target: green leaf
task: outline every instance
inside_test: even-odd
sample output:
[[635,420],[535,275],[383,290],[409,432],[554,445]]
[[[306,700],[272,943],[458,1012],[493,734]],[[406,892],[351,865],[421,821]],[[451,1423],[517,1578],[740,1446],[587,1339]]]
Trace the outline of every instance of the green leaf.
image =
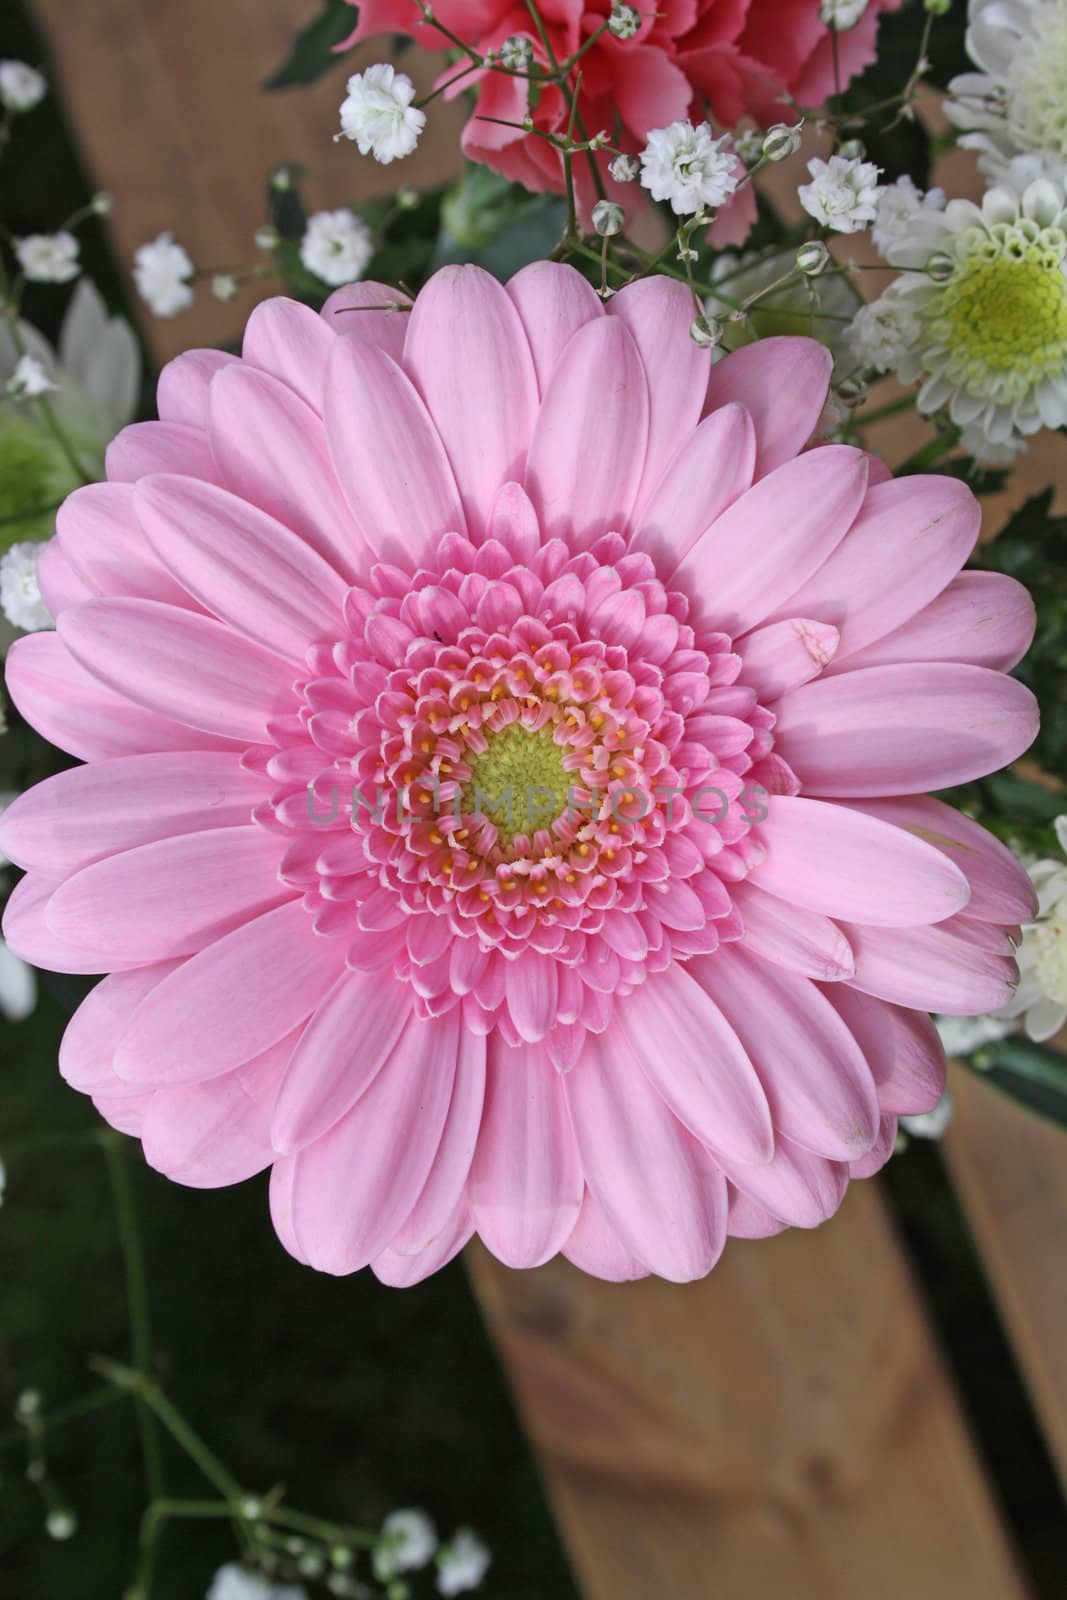
[[986,1081],[1029,1110],[1067,1127],[1067,1055],[1031,1041],[1019,1034],[983,1045],[966,1063]]
[[321,12],[294,37],[287,60],[262,84],[267,91],[313,83],[340,59],[335,49],[355,30],[359,10],[344,0],[322,0]]

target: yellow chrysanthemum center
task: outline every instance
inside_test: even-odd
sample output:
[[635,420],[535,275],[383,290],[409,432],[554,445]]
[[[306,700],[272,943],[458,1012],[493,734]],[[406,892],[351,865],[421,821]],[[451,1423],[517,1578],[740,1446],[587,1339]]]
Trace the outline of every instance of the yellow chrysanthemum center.
[[501,843],[509,847],[517,835],[532,836],[537,829],[546,827],[566,809],[573,779],[564,769],[562,748],[554,742],[552,726],[533,731],[512,724],[488,736],[488,750],[470,759],[471,779],[463,788],[463,810],[482,813],[496,825]]
[[975,394],[1006,402],[1018,401],[1045,379],[1062,374],[1067,366],[1067,282],[1061,266],[1067,253],[1067,236],[1058,228],[1043,228],[1025,220],[1016,224],[997,224],[988,232],[976,229],[961,237],[955,271],[923,312],[930,336],[948,355],[947,374]]
[[1063,92],[1067,78],[1067,0],[1049,0],[1029,13],[1027,33],[1020,42],[1008,73],[1007,96],[1008,121],[1020,149],[1051,151],[1067,158],[1067,95]]
[[1062,911],[1058,911],[1045,921],[1038,925],[1034,934],[1037,976],[1042,989],[1050,999],[1060,1004],[1067,1005],[1067,920]]

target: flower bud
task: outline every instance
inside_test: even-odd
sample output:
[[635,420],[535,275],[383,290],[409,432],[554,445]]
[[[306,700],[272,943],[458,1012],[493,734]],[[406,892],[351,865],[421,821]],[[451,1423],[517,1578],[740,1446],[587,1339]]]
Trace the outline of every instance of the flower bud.
[[850,376],[841,380],[836,387],[836,396],[846,407],[851,408],[859,404],[867,397],[868,385],[860,376]]
[[950,255],[945,252],[936,252],[928,258],[925,269],[928,276],[934,283],[945,283],[952,277],[955,270],[955,263]]
[[713,349],[719,346],[723,338],[723,329],[719,322],[701,314],[694,319],[690,326],[690,337],[697,346],[701,348]]
[[274,251],[280,242],[280,236],[276,228],[268,224],[257,229],[254,235],[254,241],[256,248],[266,251]]
[[639,32],[642,20],[639,12],[631,5],[624,3],[613,3],[612,9],[607,26],[612,35],[623,41],[630,40]]
[[415,209],[418,205],[420,196],[418,190],[410,186],[403,186],[396,191],[394,202],[398,210],[407,211]]
[[55,1508],[48,1512],[45,1523],[45,1529],[48,1536],[53,1540],[61,1542],[70,1539],[77,1530],[77,1519],[71,1511],[65,1508]]
[[836,152],[841,157],[846,160],[864,160],[866,153],[865,145],[857,137],[841,142]]
[[640,173],[640,163],[637,157],[627,154],[619,154],[609,165],[608,171],[613,180],[619,183],[625,183],[635,181]]
[[113,198],[111,193],[107,191],[100,191],[93,196],[89,206],[96,216],[107,216],[111,214],[113,207]]
[[951,8],[951,0],[924,0],[924,10],[928,13],[936,17],[941,17],[947,15]]
[[533,49],[531,41],[522,35],[512,35],[505,39],[499,48],[499,59],[501,64],[508,72],[523,72],[528,70],[533,60]]
[[760,152],[763,158],[769,162],[777,162],[788,158],[799,150],[801,143],[800,127],[783,124],[776,124],[769,129],[763,139]]
[[592,221],[595,231],[602,237],[611,237],[618,234],[624,226],[625,214],[622,206],[615,202],[601,199],[594,207],[592,213]]
[[238,285],[237,280],[233,274],[225,273],[215,274],[212,280],[211,289],[213,296],[218,300],[225,303],[235,298],[238,292]]
[[795,262],[797,269],[808,276],[815,276],[822,272],[830,261],[830,252],[822,240],[811,240],[800,247],[797,252]]
[[764,154],[764,142],[765,136],[762,129],[755,128],[743,130],[734,134],[734,147],[738,156],[746,167],[750,167],[756,164]]

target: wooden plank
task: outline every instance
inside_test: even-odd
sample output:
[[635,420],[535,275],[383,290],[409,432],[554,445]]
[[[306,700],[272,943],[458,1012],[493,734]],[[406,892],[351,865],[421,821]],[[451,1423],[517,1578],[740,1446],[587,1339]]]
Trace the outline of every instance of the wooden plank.
[[560,1260],[532,1273],[509,1273],[476,1246],[467,1253],[473,1281],[544,1468],[551,1496],[586,1600],[646,1600],[657,1595],[746,1600],[765,1595],[800,1600],[926,1600],[1014,1600],[1026,1593],[877,1186],[858,1183],[835,1220],[813,1234],[794,1231],[765,1242],[733,1241],[707,1281],[682,1287],[651,1280],[629,1285],[596,1283]]
[[[307,199],[311,209],[335,207],[392,191],[399,184],[437,183],[458,169],[462,106],[435,101],[419,150],[402,164],[384,168],[346,144],[333,145],[346,69],[386,57],[385,41],[371,42],[314,86],[265,95],[258,86],[285,57],[291,36],[315,12],[317,0],[97,0],[74,6],[68,0],[32,0],[36,15],[49,40],[60,88],[93,183],[114,194],[113,233],[117,255],[127,265],[136,246],[170,228],[200,264],[220,267],[262,261],[253,246],[254,231],[265,219],[264,183],[269,170],[285,160],[308,164]],[[142,322],[151,350],[160,361],[194,345],[223,345],[236,340],[253,303],[279,289],[274,281],[247,287],[229,306],[213,301],[207,285],[201,286],[195,308],[168,322],[145,313]],[[440,68],[439,58],[411,50],[403,65],[424,91]]]
[[1067,1491],[1067,1137],[1065,1131],[1019,1107],[962,1067],[955,1067],[952,1082],[957,1108],[943,1148],[962,1207],[973,1231],[1017,1357],[1032,1396],[1039,1421]]

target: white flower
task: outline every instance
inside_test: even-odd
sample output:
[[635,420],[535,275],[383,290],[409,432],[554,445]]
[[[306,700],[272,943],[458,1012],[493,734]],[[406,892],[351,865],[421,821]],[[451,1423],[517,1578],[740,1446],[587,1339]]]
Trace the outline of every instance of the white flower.
[[6,386],[7,393],[14,398],[36,398],[58,388],[41,361],[33,355],[25,354],[19,358],[14,371]]
[[0,1011],[9,1023],[23,1020],[33,1012],[37,997],[36,975],[31,967],[11,950],[4,941],[0,938]]
[[[1067,1020],[1067,860],[1047,858],[1026,864],[1037,898],[1037,913],[1033,922],[1024,925],[1021,945],[1017,954],[1020,976],[1018,988],[1012,1000],[995,1015],[1007,1019],[1022,1018],[1026,1035],[1037,1043],[1048,1040],[1062,1028]],[[1061,850],[1067,853],[1067,815],[1060,815],[1054,824]]]
[[827,161],[815,157],[807,163],[812,182],[799,188],[798,195],[804,210],[822,225],[840,233],[858,232],[876,219],[879,192],[878,179],[881,170],[874,164],[857,157],[847,158],[835,154]]
[[693,214],[720,206],[736,189],[741,175],[736,153],[727,134],[714,140],[707,122],[695,126],[688,121],[677,121],[664,128],[651,130],[641,157],[641,182],[656,201],[668,201],[676,215]]
[[488,1548],[471,1529],[459,1528],[450,1541],[438,1554],[437,1592],[446,1596],[452,1596],[477,1588],[481,1583],[491,1563],[491,1554]]
[[218,273],[212,277],[211,288],[214,298],[224,303],[232,300],[237,296],[239,288],[237,278],[231,273]]
[[962,428],[959,441],[961,448],[979,464],[989,467],[1011,468],[1019,456],[1028,449],[1024,438],[1014,436],[1001,443],[993,443],[980,425],[971,424]]
[[380,1537],[381,1541],[374,1551],[373,1562],[376,1575],[383,1581],[403,1572],[419,1569],[427,1565],[437,1551],[438,1541],[435,1525],[426,1512],[415,1508],[395,1510],[383,1520]]
[[36,234],[17,239],[14,248],[19,265],[27,280],[35,282],[68,282],[77,277],[81,269],[79,259],[79,245],[75,236],[66,229],[53,234]]
[[946,1055],[952,1058],[962,1057],[970,1054],[984,1044],[1001,1040],[1017,1030],[1014,1021],[990,1014],[973,1017],[949,1016],[936,1016],[933,1020]]
[[165,231],[154,240],[139,247],[134,254],[133,278],[138,292],[155,315],[166,318],[172,317],[189,308],[193,304],[194,293],[189,281],[195,274],[194,264],[185,249],[174,241],[171,232]]
[[342,136],[354,141],[363,155],[370,154],[383,165],[407,156],[414,150],[426,121],[425,113],[411,104],[415,94],[414,84],[406,74],[397,74],[392,64],[380,63],[348,78],[346,97],[340,108]]
[[305,267],[331,286],[345,285],[362,277],[373,254],[372,235],[364,221],[347,208],[316,213],[309,219],[300,249],[300,258]]
[[9,622],[27,632],[40,631],[53,627],[53,620],[42,599],[37,578],[37,563],[44,544],[31,541],[21,541],[10,546],[0,560],[0,608]]
[[229,1563],[216,1572],[205,1600],[307,1600],[305,1588],[297,1585],[275,1585],[237,1563]]
[[967,431],[972,451],[984,460],[1044,427],[1057,428],[1067,424],[1067,199],[1062,186],[1041,177],[1020,192],[1005,183],[988,189],[980,205],[953,198],[941,212],[919,205],[886,253],[890,264],[909,269],[886,292],[919,323],[912,352],[914,371],[901,372],[906,381],[922,377],[917,406],[928,415],[947,409],[952,422]]
[[43,74],[27,64],[16,60],[2,60],[0,64],[0,103],[10,112],[23,113],[33,109],[44,97],[47,91],[47,84]]
[[918,317],[899,292],[897,283],[892,283],[879,299],[859,309],[848,331],[848,343],[857,362],[862,368],[882,372],[896,371],[907,381],[914,381],[920,371],[914,353],[920,336],[921,326]]
[[966,132],[961,142],[980,151],[980,163],[990,176],[1001,179],[1006,163],[1016,154],[1036,152],[1067,162],[1067,5],[1067,0],[1018,0],[1008,5],[999,0],[970,0],[966,50],[979,70],[952,79],[946,110],[952,121]]
[[926,1112],[904,1115],[899,1118],[900,1126],[908,1133],[915,1137],[933,1140],[939,1140],[947,1130],[951,1122],[954,1110],[954,1098],[951,1091],[946,1090],[933,1108]]
[[944,210],[945,192],[938,187],[925,192],[919,190],[910,177],[906,175],[880,190],[876,215],[871,231],[875,246],[884,257],[891,247],[907,238],[915,212],[921,209]]
[[819,11],[819,18],[823,25],[835,31],[844,31],[852,28],[861,20],[867,8],[868,0],[821,0]]

